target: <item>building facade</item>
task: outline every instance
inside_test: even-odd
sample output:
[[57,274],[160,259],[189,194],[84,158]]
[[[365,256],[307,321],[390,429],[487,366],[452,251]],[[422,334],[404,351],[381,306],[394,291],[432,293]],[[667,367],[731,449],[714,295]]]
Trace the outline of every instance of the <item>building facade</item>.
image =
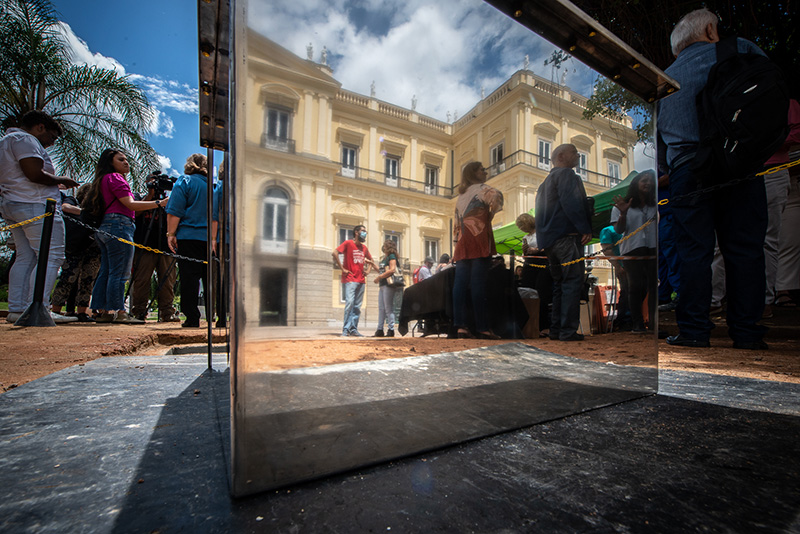
[[[548,174],[552,149],[563,143],[574,143],[581,154],[580,173],[589,196],[611,187],[633,170],[633,147],[637,139],[629,121],[619,123],[607,119],[588,121],[581,118],[587,98],[525,70],[518,71],[459,119],[446,123],[380,100],[343,89],[328,66],[303,59],[254,32],[247,33],[246,76],[239,78],[245,102],[239,106],[245,140],[237,183],[237,251],[243,261],[237,275],[245,288],[243,307],[248,325],[333,326],[340,324],[344,305],[339,273],[331,260],[331,251],[352,234],[353,225],[365,223],[368,233],[367,246],[377,262],[384,239],[395,239],[407,275],[424,260],[452,250],[452,220],[461,169],[468,161],[481,160],[490,172],[489,184],[504,192],[506,208],[495,217],[496,226],[507,224],[534,207],[537,188]],[[369,276],[361,320],[373,324],[377,318],[377,287]]]

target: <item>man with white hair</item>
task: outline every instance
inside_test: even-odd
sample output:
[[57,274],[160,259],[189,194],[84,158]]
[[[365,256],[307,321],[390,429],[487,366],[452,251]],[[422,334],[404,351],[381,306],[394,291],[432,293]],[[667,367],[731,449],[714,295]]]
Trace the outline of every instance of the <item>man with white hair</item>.
[[576,331],[580,325],[580,296],[584,280],[583,246],[591,240],[590,215],[586,206],[586,193],[581,178],[572,170],[579,164],[579,155],[575,146],[571,144],[561,144],[552,153],[553,168],[537,191],[535,211],[537,244],[544,249],[549,261],[553,284],[552,311],[549,338],[564,341],[581,341],[585,337]]
[[[761,350],[768,348],[763,338],[767,328],[758,324],[763,312],[765,288],[763,247],[767,224],[767,204],[764,180],[753,179],[733,186],[672,203],[676,249],[680,259],[681,296],[675,313],[680,333],[667,338],[668,344],[693,347],[709,347],[710,330],[715,326],[709,317],[711,294],[711,264],[713,257],[716,232],[727,269],[728,306],[727,321],[734,348]],[[699,146],[700,130],[695,99],[706,84],[710,69],[717,63],[718,17],[706,9],[699,9],[684,16],[675,27],[671,35],[671,44],[676,60],[665,72],[680,83],[680,90],[662,100],[658,108],[659,169],[669,175],[670,198],[674,199],[700,189],[699,181],[710,177],[696,175],[691,167]],[[750,41],[739,38],[736,42],[737,53],[765,54]],[[725,181],[711,179],[706,182]]]
[[422,281],[432,276],[432,272],[431,269],[434,263],[433,257],[426,257],[422,266],[420,267],[418,275],[418,281]]

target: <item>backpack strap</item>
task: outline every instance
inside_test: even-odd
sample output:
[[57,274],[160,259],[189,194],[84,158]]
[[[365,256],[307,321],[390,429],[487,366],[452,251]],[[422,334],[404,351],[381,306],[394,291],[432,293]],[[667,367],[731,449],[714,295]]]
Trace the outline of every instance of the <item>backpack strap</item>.
[[729,37],[716,43],[716,58],[718,63],[735,56],[738,55],[738,41],[737,37]]

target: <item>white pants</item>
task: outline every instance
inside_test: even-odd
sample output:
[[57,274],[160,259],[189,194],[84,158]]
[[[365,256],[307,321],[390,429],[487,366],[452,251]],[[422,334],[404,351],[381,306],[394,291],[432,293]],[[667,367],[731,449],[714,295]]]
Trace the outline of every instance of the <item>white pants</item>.
[[786,204],[783,211],[779,239],[779,247],[776,286],[777,291],[784,291],[800,289],[800,184],[797,179],[792,179]]
[[[45,219],[40,219],[34,222],[10,230],[15,244],[16,257],[9,274],[9,292],[8,301],[10,313],[23,313],[32,304],[41,237]],[[65,230],[61,212],[57,210],[54,217],[44,287],[43,304],[49,309],[50,296],[56,282],[58,273],[65,258]],[[0,197],[0,212],[7,223],[12,224],[22,222],[45,213],[45,203],[27,203],[12,201]]]
[[790,190],[790,178],[788,169],[785,169],[765,176],[765,182],[767,197],[768,223],[764,246],[765,260],[766,289],[765,304],[770,305],[774,302],[779,258],[779,237],[782,227],[782,217]]

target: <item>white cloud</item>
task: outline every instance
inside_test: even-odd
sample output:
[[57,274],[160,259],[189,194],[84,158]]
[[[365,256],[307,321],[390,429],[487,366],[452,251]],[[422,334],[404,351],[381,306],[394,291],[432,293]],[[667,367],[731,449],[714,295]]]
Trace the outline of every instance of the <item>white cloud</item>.
[[89,48],[86,42],[76,35],[67,23],[61,21],[59,29],[62,37],[71,53],[71,58],[74,63],[80,65],[84,65],[95,66],[106,69],[113,70],[123,76],[126,74],[125,69],[116,59],[105,56],[99,53],[92,53]]
[[145,92],[152,105],[160,109],[173,109],[181,112],[193,114],[198,112],[198,92],[197,88],[171,80],[166,80],[154,77],[143,76],[132,73],[129,77],[130,81],[141,87]]
[[653,145],[646,145],[640,141],[634,147],[634,170],[641,172],[646,170],[655,168],[655,162],[654,158],[655,152]]
[[155,111],[152,115],[152,119],[148,127],[148,131],[150,135],[168,138],[172,138],[174,134],[175,128],[174,123],[170,117],[161,110],[155,109]]
[[276,2],[252,0],[249,5],[249,25],[304,59],[309,42],[313,45],[315,61],[319,61],[323,45],[328,49],[328,62],[334,69],[334,77],[348,90],[368,95],[374,79],[377,98],[410,109],[413,95],[417,98],[417,111],[445,121],[447,113],[457,111],[461,117],[479,101],[482,87],[487,96],[516,71],[522,69],[525,55],[529,56],[529,69],[541,76],[556,81],[568,70],[567,83],[573,90],[589,96],[596,73],[575,59],[568,60],[560,72],[543,65],[555,47],[487,4],[477,0],[410,0],[400,3],[371,0],[356,2],[344,0],[296,0],[292,2]]
[[157,157],[162,174],[163,173],[168,173],[172,167],[171,161],[169,157],[164,156],[158,153]]

